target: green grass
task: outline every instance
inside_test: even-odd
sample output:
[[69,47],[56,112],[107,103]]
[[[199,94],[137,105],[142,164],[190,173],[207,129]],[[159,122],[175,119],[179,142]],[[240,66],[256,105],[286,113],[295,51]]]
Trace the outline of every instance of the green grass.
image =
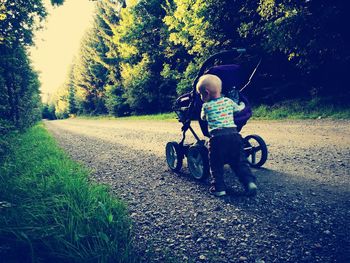
[[160,114],[140,115],[136,115],[124,117],[117,117],[106,115],[92,116],[86,115],[82,115],[76,117],[78,118],[84,119],[103,120],[149,120],[168,121],[177,121],[176,118],[176,114],[174,113],[162,113]]
[[161,113],[161,114],[143,115],[138,115],[133,116],[123,117],[123,119],[128,120],[157,120],[161,121],[165,120],[168,121],[172,120],[176,120],[176,114],[174,113]]
[[23,133],[12,133],[5,138],[11,146],[10,151],[0,167],[0,258],[6,262],[51,262],[138,262],[135,258],[131,243],[131,225],[125,205],[120,201],[111,195],[106,187],[88,182],[88,171],[70,159],[58,146],[42,125],[38,125]]
[[288,119],[315,119],[319,118],[342,119],[350,119],[350,107],[343,106],[328,102],[321,99],[312,99],[314,100],[306,101],[299,100],[295,101],[287,101],[271,106],[262,105],[254,108],[253,111],[253,119],[267,119],[271,120]]
[[[316,98],[311,100],[293,100],[280,102],[271,106],[263,105],[253,107],[253,115],[252,119],[272,120],[291,119],[315,119],[319,118],[340,119],[350,119],[350,105],[339,105],[335,102],[336,100],[329,98]],[[148,120],[171,121],[176,121],[176,113],[164,113],[162,114],[145,115],[124,117],[115,117],[106,115],[94,116],[78,116],[78,118],[87,119],[95,119],[102,120],[100,119],[117,120]]]

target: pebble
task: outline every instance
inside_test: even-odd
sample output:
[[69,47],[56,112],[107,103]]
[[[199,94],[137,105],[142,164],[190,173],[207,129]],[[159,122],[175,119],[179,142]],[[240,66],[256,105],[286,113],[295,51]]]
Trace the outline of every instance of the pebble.
[[315,246],[313,247],[318,248],[322,248],[322,245],[319,243],[317,243],[313,245]]
[[248,258],[244,256],[241,256],[239,259],[240,262],[243,262],[248,260]]
[[205,255],[200,255],[199,258],[201,261],[205,261],[207,259]]
[[221,242],[226,242],[227,240],[224,236],[220,235],[217,235],[218,240],[223,241]]
[[329,235],[331,234],[331,231],[327,230],[326,231],[325,229],[324,234]]

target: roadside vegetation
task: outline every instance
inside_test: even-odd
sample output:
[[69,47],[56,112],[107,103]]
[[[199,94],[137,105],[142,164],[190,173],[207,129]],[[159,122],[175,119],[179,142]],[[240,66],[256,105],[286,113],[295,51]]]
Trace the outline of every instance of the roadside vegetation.
[[67,157],[65,153],[57,147],[55,142],[40,123],[23,133],[14,132],[7,135],[5,139],[9,142],[10,147],[0,166],[0,258],[8,262],[136,262],[131,243],[131,224],[124,203],[112,196],[106,187],[88,181],[89,172],[84,168]]
[[[252,119],[269,120],[296,119],[350,119],[350,108],[345,105],[339,104],[323,99],[314,99],[309,101],[303,100],[291,100],[278,103],[271,105],[267,105],[253,106],[253,114]],[[104,120],[143,120],[176,121],[176,115],[173,111],[172,113],[155,114],[147,115],[138,115],[123,117],[118,117],[106,115],[100,115],[96,116],[86,115],[72,116],[83,119]]]
[[167,121],[172,120],[176,121],[176,114],[174,113],[162,113],[160,114],[138,115],[127,116],[123,117],[118,117],[107,115],[97,115],[99,116],[91,115],[83,115],[73,116],[74,119],[74,117],[83,119],[100,120],[148,120],[157,120],[161,121],[165,120]]
[[322,99],[314,99],[309,101],[305,100],[293,100],[277,103],[273,105],[261,105],[257,107],[253,108],[253,119],[267,119],[271,120],[288,119],[321,119],[325,118],[334,119],[350,119],[350,107],[345,105],[335,103],[328,100]]

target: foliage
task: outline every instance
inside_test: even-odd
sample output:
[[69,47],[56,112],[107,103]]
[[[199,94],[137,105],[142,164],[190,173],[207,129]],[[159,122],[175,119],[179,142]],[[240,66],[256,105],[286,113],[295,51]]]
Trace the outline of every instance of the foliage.
[[125,116],[130,114],[130,107],[127,101],[124,89],[119,85],[111,86],[113,85],[109,85],[107,86],[106,87],[106,99],[105,103],[107,108],[110,115],[119,116]]
[[136,262],[132,251],[130,233],[130,222],[127,216],[127,211],[124,204],[110,195],[105,186],[97,185],[88,181],[88,171],[68,158],[64,152],[58,147],[41,125],[32,128],[22,134],[16,134],[7,135],[6,139],[15,147],[11,147],[11,153],[0,168],[0,198],[1,202],[0,233],[1,259],[10,262],[96,262]]
[[81,89],[83,96],[82,108],[84,112],[97,114],[106,113],[106,108],[104,104],[105,96],[105,86],[107,79],[108,72],[102,61],[98,58],[103,55],[106,49],[104,42],[100,40],[97,27],[93,27],[86,35],[83,40],[78,59],[74,69],[74,83],[77,89]]
[[0,4],[0,44],[10,46],[27,45],[31,45],[33,42],[33,32],[40,27],[40,22],[44,19],[46,15],[46,11],[43,5],[42,1],[35,1],[35,5],[32,1],[14,0],[12,1],[3,1]]
[[51,4],[54,5],[62,5],[64,2],[64,0],[51,0]]
[[55,110],[54,114],[55,113],[56,118],[61,119],[67,118],[69,115],[69,91],[67,88],[66,84],[62,84],[58,89],[55,95],[55,98],[54,96],[50,102],[49,100],[49,105],[54,105],[51,107]]
[[9,142],[6,137],[7,134],[14,129],[13,125],[8,121],[6,120],[0,119],[0,164],[2,164],[3,160],[7,155],[9,153],[9,149],[10,145]]
[[[34,71],[28,56],[27,47],[33,44],[33,32],[41,27],[42,23],[46,16],[46,11],[41,0],[33,1],[15,0],[9,1],[5,0],[0,2],[0,51],[1,55],[0,62],[0,132],[1,138],[6,134],[15,129],[22,130],[29,127],[40,119],[41,104],[40,103],[38,74]],[[8,143],[0,138],[0,154],[6,152],[4,149],[8,147]]]
[[[252,102],[270,104],[288,99],[311,99],[316,96],[325,96],[329,94],[342,94],[349,99],[350,93],[346,85],[347,70],[350,65],[348,21],[345,2],[339,0],[331,2],[324,0],[319,1],[263,0],[234,0],[230,1],[208,0],[164,0],[160,1],[130,0],[126,5],[124,1],[102,0],[97,2],[94,27],[83,42],[74,76],[74,90],[80,114],[100,114],[107,111],[111,115],[122,116],[135,113],[139,114],[169,111],[176,96],[190,90],[193,81],[203,61],[215,52],[236,47],[246,47],[255,55],[263,57],[263,62],[253,83],[246,91]],[[245,65],[250,72],[254,65],[249,60]]]
[[165,1],[154,1],[131,1],[130,6],[121,10],[120,19],[120,23],[116,33],[117,46],[123,59],[121,66],[121,72],[122,82],[126,92],[127,100],[133,110],[137,113],[146,113],[168,111],[171,107],[171,102],[175,96],[175,86],[162,74],[164,61],[166,62],[163,55],[167,47],[167,35],[166,28],[162,21],[165,15],[165,11],[162,7]]
[[[97,2],[96,14],[93,27],[87,33],[82,41],[79,55],[74,61],[69,74],[65,82],[65,88],[69,94],[69,113],[79,112],[81,114],[103,114],[109,112],[113,114],[123,114],[123,109],[127,109],[127,105],[121,105],[125,101],[119,93],[120,87],[118,78],[119,72],[118,61],[111,34],[113,25],[118,22],[118,17],[114,15],[117,9],[115,5],[115,1],[107,0]],[[56,105],[58,100],[64,101],[65,97],[56,96]],[[114,99],[121,103],[114,107]],[[111,86],[114,88],[107,91],[106,88]]]
[[240,12],[245,1],[236,0],[234,1],[222,1],[212,0],[208,1],[198,0],[193,1],[187,0],[175,0],[173,1],[168,1],[167,10],[167,14],[164,19],[164,23],[167,25],[169,32],[169,41],[173,44],[182,46],[190,56],[182,56],[179,59],[182,64],[182,69],[178,69],[176,77],[177,81],[177,92],[181,93],[190,91],[192,83],[198,72],[201,65],[206,58],[215,53],[223,50],[241,46],[245,44],[243,39],[239,37],[238,29],[243,20],[243,16]]
[[54,120],[58,118],[56,116],[55,113],[55,107],[52,103],[51,105],[49,104],[44,104],[42,108],[42,119]]
[[340,119],[350,119],[350,111],[348,105],[344,104],[334,103],[338,99],[323,98],[317,97],[311,100],[292,100],[280,102],[272,106],[266,105],[261,105],[253,109],[253,119],[269,119],[273,120],[280,119],[319,119],[323,118]]
[[27,57],[27,54],[25,50],[22,46],[15,47],[11,47],[4,45],[0,45],[0,51],[2,55],[0,62],[0,80],[1,84],[0,89],[0,106],[1,110],[0,115],[0,119],[1,119],[9,123],[15,127],[21,129],[27,128],[37,121],[40,115],[39,84],[37,73],[34,72],[30,63]]
[[99,31],[100,40],[104,43],[105,51],[98,56],[100,60],[106,68],[108,73],[104,83],[105,93],[105,105],[110,115],[121,116],[129,114],[130,108],[125,95],[125,90],[122,84],[121,79],[120,64],[121,60],[120,56],[120,52],[116,45],[115,37],[115,33],[119,25],[120,20],[119,15],[120,10],[124,4],[123,1],[104,0],[97,2],[96,9],[95,24]]
[[[345,91],[348,97],[349,93],[344,87],[346,70],[349,66],[350,61],[349,50],[345,47],[349,46],[349,33],[345,26],[348,22],[346,4],[344,1],[335,1],[331,2],[323,0],[319,1],[260,0],[257,10],[260,19],[254,21],[250,21],[246,27],[250,33],[245,33],[257,37],[261,42],[261,47],[265,52],[271,56],[277,57],[277,63],[281,57],[286,61],[281,64],[283,73],[286,77],[287,81],[296,80],[300,83],[307,83],[308,87],[300,85],[299,89],[304,89],[308,94],[317,95],[337,94],[338,92]],[[251,14],[254,10],[249,11]]]
[[69,114],[76,114],[78,111],[75,95],[76,94],[76,90],[74,80],[74,65],[70,68],[68,82],[67,84],[68,88],[68,110]]

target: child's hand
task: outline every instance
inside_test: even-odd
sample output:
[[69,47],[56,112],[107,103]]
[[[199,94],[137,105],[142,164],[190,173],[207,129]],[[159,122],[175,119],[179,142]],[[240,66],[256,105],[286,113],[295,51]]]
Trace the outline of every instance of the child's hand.
[[239,111],[243,110],[245,107],[245,103],[244,102],[240,102],[238,106],[239,107]]

